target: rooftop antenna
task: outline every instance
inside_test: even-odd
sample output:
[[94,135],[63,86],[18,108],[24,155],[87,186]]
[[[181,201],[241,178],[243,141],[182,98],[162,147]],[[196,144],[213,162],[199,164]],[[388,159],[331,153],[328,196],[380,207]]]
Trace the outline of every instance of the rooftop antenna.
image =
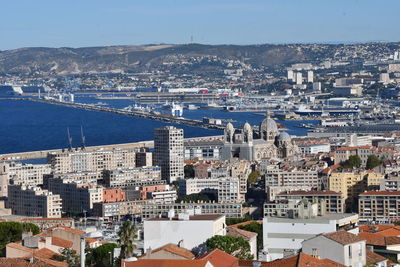
[[81,143],[82,141],[81,146],[82,150],[86,149],[85,148],[86,139],[83,133],[83,128],[81,124]]
[[69,127],[67,127],[68,142],[69,146],[69,150],[71,151],[72,149],[72,137],[70,135]]

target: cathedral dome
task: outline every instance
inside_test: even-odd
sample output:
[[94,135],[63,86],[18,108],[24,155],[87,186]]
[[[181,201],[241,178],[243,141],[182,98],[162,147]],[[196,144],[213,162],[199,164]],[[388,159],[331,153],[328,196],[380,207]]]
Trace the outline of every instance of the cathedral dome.
[[232,124],[233,123],[228,123],[226,126],[226,130],[234,132],[233,131],[235,130]]
[[289,134],[286,132],[281,132],[278,137],[278,141],[284,141],[291,142],[291,138]]
[[266,117],[262,122],[260,126],[260,131],[273,132],[277,133],[278,132],[278,128],[276,122],[272,119],[270,117]]
[[252,129],[251,125],[247,122],[246,122],[243,127],[243,130],[246,131],[252,131]]

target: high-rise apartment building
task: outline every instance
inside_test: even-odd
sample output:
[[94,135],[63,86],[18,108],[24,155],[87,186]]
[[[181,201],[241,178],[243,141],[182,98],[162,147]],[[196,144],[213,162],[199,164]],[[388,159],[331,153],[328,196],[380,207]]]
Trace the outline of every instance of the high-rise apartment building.
[[308,71],[307,74],[307,82],[309,83],[313,83],[314,81],[314,72],[312,71]]
[[8,206],[12,211],[13,214],[18,215],[36,217],[57,218],[61,218],[62,201],[59,194],[54,194],[48,190],[44,190],[38,187],[30,187],[23,185],[8,185]]
[[48,162],[50,163],[54,173],[64,173],[88,171],[101,171],[105,169],[130,168],[136,167],[135,166],[136,151],[132,149],[117,149],[113,150],[108,150],[86,151],[85,150],[57,152],[49,153],[48,158]]
[[154,157],[154,165],[161,167],[161,177],[165,180],[170,183],[184,177],[184,150],[183,133],[183,129],[179,129],[175,127],[171,126],[167,126],[155,129],[155,133],[154,146],[155,150]]

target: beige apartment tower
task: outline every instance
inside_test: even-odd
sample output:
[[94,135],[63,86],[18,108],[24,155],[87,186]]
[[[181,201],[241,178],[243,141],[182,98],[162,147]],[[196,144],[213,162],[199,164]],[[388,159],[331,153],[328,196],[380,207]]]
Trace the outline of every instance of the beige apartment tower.
[[161,177],[169,183],[171,183],[179,179],[184,179],[184,150],[183,133],[183,129],[179,129],[175,127],[171,126],[166,126],[164,127],[155,129],[154,150],[155,148],[154,159],[154,165],[161,167]]

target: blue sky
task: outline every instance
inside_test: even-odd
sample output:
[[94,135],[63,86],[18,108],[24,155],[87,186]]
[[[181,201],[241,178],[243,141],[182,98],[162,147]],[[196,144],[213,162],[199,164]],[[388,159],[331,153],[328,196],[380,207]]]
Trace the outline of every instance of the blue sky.
[[400,41],[400,0],[226,0],[76,0],[2,0],[0,4],[0,50],[36,46],[59,47],[75,47],[109,45],[128,45],[158,43],[189,43],[192,35],[195,43],[215,44],[303,43],[319,42]]

